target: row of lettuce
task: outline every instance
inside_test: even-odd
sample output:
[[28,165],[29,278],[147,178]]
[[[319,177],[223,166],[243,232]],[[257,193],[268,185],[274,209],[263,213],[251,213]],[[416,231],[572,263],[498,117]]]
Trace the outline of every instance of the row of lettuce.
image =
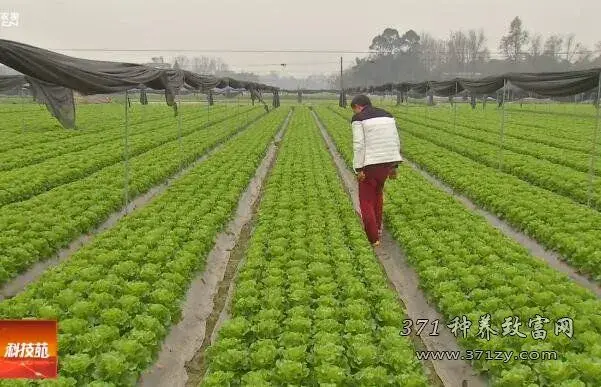
[[[571,136],[569,140],[583,142],[580,146],[561,143],[566,140],[560,136],[565,135],[564,130],[556,130],[547,127],[547,133],[533,136],[528,126],[519,131],[514,131],[504,134],[503,145],[504,149],[513,152],[534,157],[538,159],[552,162],[560,165],[569,167],[577,171],[589,173],[590,167],[590,156],[591,138],[583,137],[574,138]],[[395,109],[405,124],[409,124],[409,127],[433,129],[467,139],[473,140],[496,146],[498,151],[500,143],[500,126],[487,126],[483,123],[472,123],[463,116],[459,116],[455,122],[448,112],[447,120],[437,118],[433,119],[410,113],[403,109]],[[601,166],[595,165],[596,174],[601,171]],[[526,135],[532,138],[521,138]]]
[[[59,186],[81,179],[107,167],[114,165],[123,160],[124,148],[124,136],[122,132],[105,133],[105,141],[96,144],[81,150],[74,150],[28,165],[0,172],[0,207],[7,204],[28,199]],[[189,137],[210,124],[205,114],[195,114],[183,119],[182,130],[179,134],[176,120],[172,120],[170,125],[166,125],[165,121],[159,120],[151,121],[137,127],[128,135],[128,156],[132,157],[145,153],[162,145],[178,140],[181,134],[185,142]],[[225,109],[221,109],[212,122],[220,121],[231,116]],[[87,138],[95,136],[78,136],[77,140],[83,144]],[[45,143],[38,146],[44,147]]]
[[333,163],[308,109],[302,108],[293,116],[272,171],[265,186],[254,230],[246,250],[243,267],[236,279],[230,319],[219,329],[217,339],[208,350],[208,370],[202,382],[202,386],[281,386],[285,385],[334,386],[428,386],[429,382],[409,338],[400,335],[405,317],[396,295],[389,287],[386,277],[362,231],[362,227],[342,186]]
[[399,107],[412,116],[417,117],[422,117],[435,122],[455,122],[459,125],[488,132],[498,136],[502,120],[504,124],[505,134],[508,136],[561,148],[576,150],[588,152],[596,124],[594,116],[594,107],[588,104],[586,109],[588,113],[566,115],[558,114],[548,114],[543,111],[536,112],[516,109],[509,106],[505,113],[505,119],[503,120],[502,110],[494,107],[484,110],[472,110],[466,105],[459,104],[450,108],[440,107],[407,108],[407,106]]
[[[63,184],[26,200],[5,205],[0,208],[0,285],[13,278],[36,263],[53,255],[60,249],[66,246],[76,237],[91,230],[103,222],[110,214],[123,207],[124,189],[124,162],[120,161],[118,156],[110,155],[116,158],[113,165],[107,166],[67,184]],[[177,138],[177,131],[173,128],[156,130],[163,135],[163,143],[131,157],[129,161],[129,197],[134,197],[161,183],[176,172],[243,129],[246,123],[256,119],[264,114],[263,109],[255,108],[246,113],[244,120],[234,114],[213,121],[209,124],[201,120],[185,126],[186,134],[180,143]]]
[[[158,351],[170,326],[179,319],[182,302],[191,280],[203,266],[206,256],[213,246],[215,237],[232,215],[241,194],[247,186],[265,154],[268,145],[285,119],[287,112],[282,108],[268,115],[228,142],[206,160],[193,168],[148,205],[121,220],[115,227],[101,234],[63,263],[50,269],[18,295],[0,303],[0,317],[7,319],[36,318],[59,319],[59,357],[60,379],[44,382],[49,385],[134,386],[141,372],[147,368]],[[175,152],[153,160],[174,159]]]
[[[466,321],[473,324],[464,337],[458,330],[458,341],[467,350],[513,351],[514,355],[523,351],[556,351],[557,360],[525,361],[512,359],[507,362],[482,358],[473,362],[476,368],[489,374],[494,386],[592,386],[601,384],[601,302],[596,296],[540,261],[519,245],[501,234],[482,218],[473,214],[450,196],[435,188],[409,166],[400,166],[398,180],[387,183],[385,205],[385,220],[392,233],[403,247],[410,262],[419,275],[421,285],[429,299],[446,316],[445,324],[464,323],[459,327],[468,328]],[[469,180],[489,189],[487,198],[503,198],[509,207],[516,204],[512,197],[496,196],[494,190],[508,187],[501,181],[484,175],[485,167],[474,165],[469,167],[430,147],[424,142],[413,141],[409,135],[404,134],[404,153],[416,162],[446,167],[443,176],[450,170],[456,171],[449,176],[465,181]],[[318,108],[319,115],[349,166],[352,160],[352,140],[347,121],[327,108]],[[479,330],[488,325],[493,331]],[[574,330],[566,332],[564,324]]]
[[[405,109],[396,109],[398,116],[402,119],[404,131],[473,159],[487,166],[495,168],[501,167],[502,171],[515,176],[534,185],[567,197],[581,204],[588,204],[590,197],[593,208],[601,208],[601,179],[596,179],[593,183],[593,192],[590,191],[590,177],[592,136],[580,137],[576,140],[557,137],[556,133],[564,132],[563,128],[559,130],[548,129],[546,134],[527,140],[507,134],[503,140],[503,152],[500,151],[500,138],[498,124],[495,131],[483,124],[466,126],[463,121],[463,116],[456,124],[449,113],[447,121],[430,120]],[[581,141],[583,148],[578,150],[570,149],[563,142]],[[531,128],[524,128],[520,133],[528,132]],[[554,144],[550,141],[544,141],[545,137],[553,139]],[[596,169],[597,175],[601,170],[601,164]]]
[[[76,108],[76,116],[77,128],[72,130],[65,130],[43,105],[24,104],[22,110],[19,105],[10,109],[0,103],[0,117],[2,124],[0,128],[0,152],[13,151],[44,143],[54,142],[60,149],[62,141],[79,138],[84,139],[90,135],[108,132],[111,138],[119,132],[122,134],[125,120],[125,108],[123,103],[78,104]],[[134,103],[129,106],[127,116],[128,122],[134,131],[137,125],[141,130],[143,125],[153,121],[160,120],[166,125],[173,125],[177,122],[173,109],[163,103],[143,105]],[[195,116],[201,114],[209,116],[222,110],[233,112],[240,112],[246,104],[217,104],[208,109],[206,105],[193,103],[184,103],[177,110],[182,113],[182,117]],[[75,146],[78,144],[70,142]]]
[[[56,132],[39,129],[45,119],[36,119],[32,126],[36,131],[25,131],[21,133],[13,133],[4,127],[0,128],[0,136],[3,140],[3,149],[0,149],[0,172],[28,166],[59,156],[88,149],[101,144],[119,141],[123,142],[124,130],[124,106],[100,105],[93,110],[87,110],[77,118],[86,124],[93,123],[92,128],[67,131],[63,129],[59,132],[64,138],[54,138]],[[137,109],[130,112],[128,117],[129,131],[131,137],[142,133],[149,134],[153,132],[160,126],[164,126],[172,131],[176,128],[177,122],[172,113],[167,115],[164,110],[152,106],[142,113]],[[182,109],[186,121],[193,117],[187,109]],[[225,109],[220,107],[215,109],[213,114],[221,114]],[[202,118],[197,113],[193,115]],[[10,120],[7,116],[1,118]]]
[[[3,140],[0,144],[0,152],[10,151],[20,148],[25,148],[33,145],[51,142],[58,144],[62,141],[118,128],[123,126],[125,115],[124,104],[100,104],[78,105],[76,113],[78,130],[65,130],[43,105],[26,104],[22,106],[0,105],[0,115],[2,122],[0,129],[0,136]],[[173,110],[165,105],[153,105],[141,106],[133,105],[129,110],[128,118],[131,125],[156,119],[163,119],[169,117],[173,120]],[[189,110],[184,105],[183,110]]]
[[[71,138],[82,134],[81,131],[67,130],[61,127],[59,122],[51,115],[45,107],[41,105],[25,104],[22,106],[14,104],[0,104],[0,117],[2,121],[0,128],[0,136],[4,140],[0,144],[0,152],[8,151],[16,148],[25,147],[33,144]],[[80,123],[85,122],[88,127],[90,123],[95,122],[97,126],[100,118],[106,113],[110,117],[113,113],[109,113],[108,109],[102,109],[102,113],[93,105],[79,107],[77,117]],[[90,126],[88,132],[95,131],[95,126]],[[123,119],[123,106],[120,107],[121,117]]]

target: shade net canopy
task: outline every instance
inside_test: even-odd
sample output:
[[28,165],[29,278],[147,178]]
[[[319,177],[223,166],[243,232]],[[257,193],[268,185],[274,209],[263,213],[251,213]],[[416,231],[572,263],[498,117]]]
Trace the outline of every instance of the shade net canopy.
[[460,78],[444,81],[426,81],[418,83],[407,83],[387,84],[379,86],[350,88],[346,90],[351,93],[374,92],[389,92],[396,91],[404,93],[410,91],[420,94],[432,93],[438,96],[453,96],[465,91],[471,95],[494,95],[508,84],[521,90],[545,97],[564,97],[592,91],[598,87],[601,74],[601,68],[587,70],[550,73],[513,73],[476,79]]
[[589,91],[598,87],[601,69],[594,69],[590,70],[552,73],[541,73],[537,74],[531,73],[519,73],[507,75],[507,80],[516,86],[526,91],[533,92],[541,96],[556,97],[560,97],[569,96]]
[[50,112],[61,124],[65,128],[73,129],[76,127],[75,120],[75,102],[72,90],[64,87],[55,85],[42,81],[28,77],[34,99],[39,103],[44,103]]
[[179,85],[183,84],[183,75],[181,71],[156,69],[148,66],[137,64],[91,60],[72,57],[21,43],[0,39],[0,62],[23,74],[42,81],[69,88],[85,95],[115,93],[144,85],[148,88],[173,91]]
[[15,75],[11,76],[0,76],[0,92],[10,90],[26,88],[30,89],[34,100],[41,104],[45,104],[50,113],[60,122],[63,127],[71,129],[75,127],[75,104],[72,90],[64,87],[55,85],[29,77],[21,75]]
[[[249,90],[253,99],[259,99],[262,103],[261,90],[275,92],[277,88],[257,83],[240,81],[233,79],[202,75],[176,68],[172,69],[160,69],[140,64],[92,60],[73,57],[10,40],[0,39],[0,63],[9,67],[36,81],[35,85],[38,97],[43,95],[46,101],[53,101],[48,108],[65,127],[74,127],[74,125],[65,126],[75,117],[74,112],[70,112],[73,97],[72,90],[85,95],[117,93],[132,89],[145,88],[156,90],[164,90],[166,102],[176,110],[175,97],[179,90],[185,87],[207,92],[214,88],[234,87]],[[20,82],[16,78],[4,78],[0,82],[0,88],[12,86]],[[72,93],[69,99],[64,89],[68,89]]]

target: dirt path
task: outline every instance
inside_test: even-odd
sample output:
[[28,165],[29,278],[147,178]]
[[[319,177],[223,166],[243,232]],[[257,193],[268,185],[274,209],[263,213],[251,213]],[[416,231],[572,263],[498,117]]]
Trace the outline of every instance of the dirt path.
[[48,269],[59,264],[68,259],[79,250],[92,241],[95,235],[99,234],[113,227],[124,217],[136,209],[144,207],[156,197],[169,188],[173,182],[185,175],[199,164],[221,149],[225,143],[235,137],[264,116],[262,115],[256,119],[241,127],[231,135],[219,142],[211,148],[204,154],[185,168],[173,175],[169,177],[162,183],[151,188],[145,193],[138,196],[131,201],[128,206],[124,207],[120,210],[111,214],[107,219],[92,231],[75,239],[66,247],[60,250],[50,258],[36,263],[23,273],[6,283],[0,290],[0,301],[14,296],[23,290],[26,286],[35,281]]
[[240,199],[234,217],[217,237],[215,246],[208,256],[204,271],[194,279],[187,294],[182,313],[182,320],[171,328],[170,332],[164,342],[158,358],[154,365],[142,374],[138,386],[175,387],[190,385],[197,386],[204,374],[204,353],[214,333],[219,328],[223,312],[228,304],[236,273],[250,235],[252,220],[262,193],[262,187],[266,177],[272,166],[276,156],[279,141],[287,126],[290,118],[289,114],[274,139],[256,173]]
[[[426,319],[431,323],[436,320],[441,322],[445,319],[434,307],[429,304],[419,287],[419,280],[417,274],[409,265],[404,254],[399,245],[392,237],[388,231],[384,229],[380,248],[375,251],[391,282],[398,293],[405,307],[408,318],[414,321],[421,319]],[[441,360],[434,360],[429,363],[423,363],[426,368],[433,368],[444,386],[453,387],[484,387],[488,385],[486,379],[475,372],[469,363],[463,361]],[[313,111],[313,114],[336,165],[340,176],[358,214],[359,213],[358,192],[353,173],[347,167],[328,134],[318,118]],[[441,329],[438,336],[430,336],[425,334],[416,338],[422,342],[417,345],[431,351],[461,351],[456,339],[449,330]]]

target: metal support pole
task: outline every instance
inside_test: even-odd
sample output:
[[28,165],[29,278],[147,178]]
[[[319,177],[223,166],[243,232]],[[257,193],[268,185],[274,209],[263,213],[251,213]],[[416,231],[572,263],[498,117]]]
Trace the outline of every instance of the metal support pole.
[[240,124],[241,120],[240,111],[240,94],[238,94],[237,97],[237,102],[236,100],[237,106],[237,120],[239,123],[239,127],[243,126]]
[[344,93],[343,74],[343,58],[341,55],[340,60],[340,107],[346,107],[346,105]]
[[594,191],[594,177],[595,173],[596,151],[596,147],[599,135],[600,124],[601,100],[601,73],[600,71],[597,92],[596,108],[597,112],[596,117],[596,125],[593,136],[593,142],[592,146],[589,173],[588,205],[591,206],[592,198]]
[[401,155],[404,159],[404,155],[403,140],[403,130],[402,125],[397,125],[397,129],[399,140],[399,147]]
[[[145,122],[146,120],[146,106],[148,106],[147,93],[146,96],[146,105],[145,105],[141,103],[142,117],[142,121]],[[139,93],[144,93],[146,92],[145,89],[141,89],[143,90]]]
[[[457,101],[454,100],[453,102],[454,114],[454,130],[456,130],[457,114]],[[456,85],[455,96],[457,96],[458,92],[458,83],[456,80]]]
[[507,79],[504,79],[504,84],[502,98],[502,114],[501,118],[500,137],[499,163],[499,170],[502,170],[503,166],[503,155],[504,139],[505,119],[506,111],[505,109],[506,101]]
[[129,106],[128,104],[129,94],[127,89],[125,92],[125,116],[124,139],[124,197],[125,207],[127,207],[129,203],[129,146],[128,142],[129,128]]
[[19,90],[20,97],[21,111],[21,115],[22,133],[26,132],[25,131],[25,120],[24,101],[25,99],[23,90],[23,86],[21,86]]
[[207,94],[207,124],[209,123],[210,119],[210,112],[209,114],[210,106],[210,96],[211,95]]
[[[433,106],[434,102],[434,95],[430,95],[430,91],[428,90],[426,93],[426,121],[429,125],[430,121],[430,108]],[[432,104],[432,105],[429,104],[433,103]]]
[[180,168],[184,167],[183,166],[184,156],[183,146],[182,131],[182,112],[181,95],[181,91],[182,90],[178,89],[177,97],[178,113],[178,140],[179,144],[180,160]]
[[195,94],[195,100],[197,97],[197,101],[199,105],[199,107],[202,107],[202,92],[198,93]]

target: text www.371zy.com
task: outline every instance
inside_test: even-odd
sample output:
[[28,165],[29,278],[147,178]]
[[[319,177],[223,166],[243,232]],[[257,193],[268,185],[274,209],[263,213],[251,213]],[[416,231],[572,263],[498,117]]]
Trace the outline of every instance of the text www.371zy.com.
[[556,351],[523,351],[519,352],[507,351],[485,350],[468,350],[463,353],[460,351],[425,351],[416,351],[416,355],[419,360],[467,360],[465,361],[478,360],[501,361],[506,363],[513,359],[519,361],[546,360],[557,360],[558,356]]

